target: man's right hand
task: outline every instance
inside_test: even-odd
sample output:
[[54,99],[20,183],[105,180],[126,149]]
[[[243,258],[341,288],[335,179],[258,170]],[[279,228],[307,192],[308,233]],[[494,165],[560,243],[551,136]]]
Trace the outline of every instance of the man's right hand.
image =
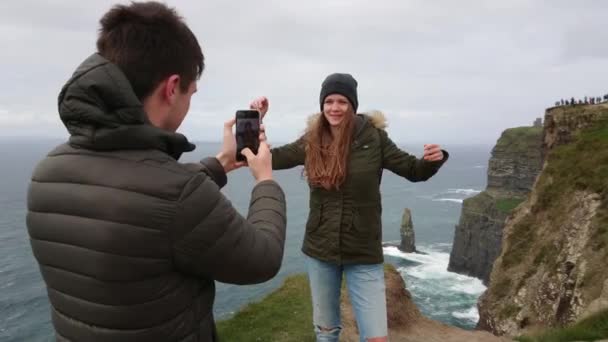
[[241,152],[247,159],[247,163],[252,174],[257,183],[267,180],[272,180],[272,155],[270,149],[268,145],[265,141],[261,141],[258,150],[258,154],[256,155],[248,148],[243,149]]
[[245,162],[236,162],[236,148],[237,150],[236,141],[232,129],[236,122],[235,117],[230,120],[225,122],[223,130],[223,141],[221,150],[216,156],[216,157],[223,167],[226,173],[239,168],[245,165]]

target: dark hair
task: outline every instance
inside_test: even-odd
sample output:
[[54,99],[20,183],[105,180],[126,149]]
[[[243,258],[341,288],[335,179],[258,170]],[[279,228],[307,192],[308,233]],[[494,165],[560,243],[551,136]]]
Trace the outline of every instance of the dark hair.
[[138,98],[142,100],[151,94],[156,86],[164,79],[173,74],[178,74],[181,80],[180,85],[181,90],[185,92],[193,81],[200,77],[204,68],[204,56],[195,36],[175,10],[161,3],[151,1],[149,2],[134,2],[129,5],[115,5],[100,20],[101,26],[97,43],[98,53],[119,67],[125,74]]

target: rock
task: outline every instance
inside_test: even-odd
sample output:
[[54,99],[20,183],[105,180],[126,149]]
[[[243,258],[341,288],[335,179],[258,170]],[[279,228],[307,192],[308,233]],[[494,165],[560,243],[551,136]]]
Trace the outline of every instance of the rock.
[[[594,286],[585,283],[587,271],[597,275],[603,281],[608,275],[605,269],[596,269],[606,265],[597,265],[597,257],[604,252],[589,253],[586,247],[592,234],[592,220],[596,213],[600,203],[598,195],[581,192],[568,199],[568,205],[564,210],[564,218],[558,224],[540,214],[536,219],[532,209],[536,197],[534,193],[531,201],[519,209],[515,216],[509,219],[505,228],[502,253],[496,261],[492,272],[488,289],[479,300],[480,321],[477,327],[497,334],[514,336],[520,334],[529,326],[544,327],[564,326],[575,322],[588,305],[587,300]],[[596,264],[595,269],[589,271],[588,264]]]
[[542,128],[534,127],[521,127],[504,130],[492,151],[487,174],[488,179],[486,191],[464,201],[459,222],[455,229],[453,244],[448,269],[450,271],[480,278],[487,286],[494,261],[498,256],[501,249],[504,224],[513,206],[522,201],[530,191],[541,169],[542,163],[541,143],[542,139]]
[[487,184],[488,191],[508,197],[513,196],[524,196],[529,193],[542,167],[542,128],[536,127],[519,127],[505,130],[497,142],[491,153],[491,157],[489,161]]
[[496,200],[489,192],[483,192],[464,201],[459,223],[456,227],[448,268],[449,271],[467,275],[481,279],[487,286],[494,261],[500,253],[503,229],[507,215],[496,208]]
[[604,310],[608,309],[608,278],[604,283],[602,294],[597,299],[593,300],[581,315],[578,319],[578,321],[583,320],[587,318]]
[[415,234],[412,219],[411,211],[409,208],[405,208],[403,213],[401,227],[400,231],[401,239],[401,243],[399,247],[400,250],[406,253],[412,253],[416,252],[415,241]]
[[545,119],[543,139],[543,151],[545,155],[549,150],[557,146],[570,143],[575,132],[593,125],[603,117],[602,111],[608,110],[608,107],[605,103],[584,108],[561,107],[549,110],[545,113]]
[[[518,336],[528,330],[568,326],[608,306],[608,274],[606,232],[608,213],[608,202],[601,186],[595,186],[593,182],[606,181],[599,172],[604,161],[596,151],[605,151],[608,147],[605,140],[598,139],[596,133],[586,133],[583,137],[592,143],[573,146],[563,146],[574,142],[581,129],[596,126],[598,122],[608,119],[608,104],[580,107],[559,107],[548,110],[545,117],[545,128],[543,138],[543,154],[547,157],[543,170],[527,200],[516,209],[507,219],[503,233],[502,249],[493,266],[487,291],[481,296],[478,305],[480,315],[479,328],[501,335]],[[581,167],[581,158],[585,164]]]

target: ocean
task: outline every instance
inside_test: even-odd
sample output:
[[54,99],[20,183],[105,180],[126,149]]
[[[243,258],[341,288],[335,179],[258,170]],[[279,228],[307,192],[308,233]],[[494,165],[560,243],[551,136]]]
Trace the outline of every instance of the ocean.
[[[458,222],[463,199],[474,195],[485,189],[487,165],[491,146],[441,146],[450,152],[450,159],[433,179],[423,183],[412,183],[387,171],[383,175],[381,188],[383,203],[383,242],[400,242],[399,231],[404,208],[411,208],[416,238],[417,249],[426,254],[403,253],[393,247],[384,248],[385,261],[394,265],[405,279],[406,285],[423,314],[444,323],[471,330],[477,322],[476,300],[486,287],[477,279],[446,271],[455,227]],[[46,290],[30,248],[25,222],[26,210],[26,196],[28,181],[37,162],[60,141],[19,138],[0,138],[0,156],[3,161],[0,165],[0,341],[53,341],[53,336]],[[240,286],[218,283],[214,311],[217,319],[228,318],[247,303],[257,301],[278,287],[288,275],[305,272],[304,261],[300,250],[308,208],[309,190],[301,174],[302,168],[275,172],[275,178],[286,192],[288,220],[285,254],[281,270],[275,278],[263,284],[247,286]],[[222,191],[240,212],[245,216],[250,196],[250,190],[254,183],[248,169],[241,169],[228,174],[229,183]],[[217,154],[220,144],[200,142],[195,151],[184,155],[180,161],[195,161],[207,156]],[[405,151],[421,156],[422,146],[403,146]]]

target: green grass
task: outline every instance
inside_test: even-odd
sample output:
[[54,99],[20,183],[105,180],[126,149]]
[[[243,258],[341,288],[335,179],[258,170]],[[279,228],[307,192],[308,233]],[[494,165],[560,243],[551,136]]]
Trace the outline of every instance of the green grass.
[[482,192],[474,196],[465,199],[463,203],[463,209],[466,208],[466,210],[474,212],[485,212],[491,208],[495,201],[493,197],[486,191],[482,191]]
[[[315,338],[312,320],[312,308],[310,290],[307,275],[301,274],[286,278],[284,284],[259,302],[250,304],[241,310],[231,318],[217,322],[218,334],[221,341],[236,341],[241,342],[256,341],[289,342],[314,342]],[[397,273],[396,269],[390,264],[384,263],[385,272]],[[344,293],[345,281],[342,281],[342,292]]]
[[497,209],[504,213],[509,213],[525,200],[525,198],[520,198],[515,197],[511,198],[503,198],[497,199],[496,204]]
[[600,195],[602,203],[596,217],[594,224],[597,228],[593,237],[595,242],[594,250],[607,247],[608,243],[608,113],[606,117],[591,129],[580,132],[575,138],[575,142],[557,147],[548,156],[549,162],[539,182],[538,201],[533,211],[547,210],[553,215],[559,215],[565,201],[569,199],[575,191],[584,191],[596,193]]
[[504,254],[502,261],[502,266],[507,269],[521,264],[523,260],[527,255],[533,243],[534,225],[534,218],[532,215],[528,214],[515,224],[512,232],[509,237],[510,243],[510,247],[508,253]]
[[[599,194],[601,199],[600,207],[594,219],[591,242],[593,251],[603,250],[603,256],[595,256],[600,262],[608,257],[608,113],[604,113],[604,118],[591,128],[580,132],[575,136],[573,142],[553,149],[548,156],[548,163],[537,185],[538,201],[532,211],[536,213],[544,212],[556,222],[561,222],[572,197],[576,190]],[[550,329],[538,335],[518,337],[518,341],[525,342],[593,341],[608,337],[608,309],[598,314],[570,327]],[[525,241],[530,238],[527,229],[532,229],[536,222],[522,222],[515,227],[515,234],[511,235],[512,241],[512,250],[503,257],[503,264],[508,268],[516,265],[526,253],[531,252],[530,245]],[[537,267],[541,264],[552,264],[552,257],[559,248],[547,242],[536,253],[533,266]],[[602,281],[603,265],[600,270],[586,273],[581,286],[589,286]]]
[[[540,204],[546,207],[555,199],[554,195],[560,194],[564,195],[574,190],[588,190],[602,195],[603,199],[608,199],[608,118],[601,121],[591,130],[582,132],[578,135],[575,143],[568,144],[557,147],[549,154],[549,162],[543,176],[544,180],[541,184]],[[546,177],[552,177],[552,184],[548,184]]]
[[495,285],[494,290],[496,295],[500,298],[504,297],[508,294],[511,287],[511,281],[508,277],[504,277],[500,282]]
[[540,147],[542,142],[542,127],[518,127],[516,128],[512,128],[505,130],[497,142],[496,148],[504,150],[508,152],[520,152],[525,153],[529,152],[531,147],[537,146]]
[[608,309],[601,312],[569,327],[564,328],[552,329],[535,336],[523,336],[516,338],[517,341],[524,342],[556,342],[579,341],[594,341],[605,338],[608,338]]
[[230,319],[218,322],[218,336],[223,341],[237,341],[241,342],[254,341],[300,342],[315,341],[312,320],[312,310],[310,293],[307,276],[303,275],[296,275],[286,279],[283,285],[278,289],[259,302],[250,304],[240,311]]
[[501,310],[500,314],[499,314],[501,318],[511,317],[516,315],[521,309],[521,308],[514,304],[508,304]]
[[604,199],[603,204],[604,205],[601,210],[600,214],[598,214],[597,221],[598,221],[597,226],[598,228],[596,232],[596,243],[593,247],[594,250],[604,249],[608,249],[608,200]]
[[[553,241],[547,241],[538,251],[538,252],[535,257],[534,262],[533,264],[535,268],[539,266],[540,264],[549,260],[559,253],[559,249],[554,246],[552,242]],[[534,269],[530,269],[534,271],[536,270]]]

